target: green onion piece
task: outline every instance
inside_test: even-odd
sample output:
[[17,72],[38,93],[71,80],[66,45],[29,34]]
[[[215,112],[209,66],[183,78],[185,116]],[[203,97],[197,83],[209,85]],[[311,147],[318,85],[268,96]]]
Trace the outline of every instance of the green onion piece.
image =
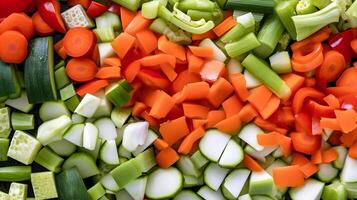
[[31,176],[31,182],[34,193],[36,199],[49,199],[56,198],[58,197],[55,180],[54,173],[52,172],[41,172],[37,173],[32,173]]
[[64,87],[70,83],[72,82],[68,79],[68,78],[66,74],[65,67],[63,66],[56,69],[55,74],[55,79],[57,90],[58,90]]
[[63,60],[62,60],[56,64],[54,68],[55,70],[66,65],[65,61]]
[[284,27],[277,16],[275,15],[270,15],[265,21],[257,36],[258,39],[261,44],[259,47],[254,50],[254,53],[258,56],[262,58],[266,58],[272,54],[282,35],[284,31]]
[[60,92],[61,100],[65,101],[76,95],[76,92],[74,88],[73,84],[70,84],[65,87],[61,89],[60,88]]
[[213,20],[213,16],[211,12],[206,11],[192,10],[188,10],[187,13],[187,15],[191,17],[192,20],[196,20],[205,19],[206,21]]
[[254,17],[252,13],[248,13],[237,17],[237,24],[230,30],[221,37],[220,40],[221,41],[225,43],[233,42],[241,38],[245,35],[251,32],[254,32],[255,30],[255,21]]
[[0,181],[10,182],[15,181],[23,181],[30,180],[31,170],[31,166],[10,166],[8,167],[0,167]]
[[112,27],[104,26],[106,27],[99,27],[95,29],[93,29],[93,31],[96,35],[100,42],[110,42],[114,40],[116,36],[115,37],[115,33]]
[[237,9],[245,11],[261,13],[272,13],[274,12],[274,8],[275,2],[272,0],[227,0],[225,7],[226,9],[230,9],[234,10]]
[[132,11],[137,11],[140,6],[141,1],[139,0],[113,0],[115,3],[119,4],[128,9]]
[[26,184],[18,183],[14,182],[10,184],[9,193],[10,199],[25,199],[27,196],[28,189],[28,185]]
[[64,160],[63,158],[62,158],[47,147],[44,147],[44,148],[40,150],[36,157],[34,161],[45,168],[53,172],[57,173],[61,171],[61,167]]
[[65,101],[65,104],[68,109],[73,112],[74,112],[76,108],[79,104],[80,103],[80,99],[79,99],[78,95],[76,95],[72,97]]
[[179,0],[178,8],[184,12],[186,12],[191,9],[197,10],[204,11],[212,12],[216,6],[214,2],[207,0],[181,0],[180,2]]
[[160,6],[160,1],[150,1],[148,2],[147,2],[143,4],[142,5],[142,14],[145,18],[150,19],[155,19],[157,16],[158,10],[159,4]]
[[34,128],[35,121],[34,119],[34,115],[32,114],[28,114],[16,112],[12,112],[11,117],[11,121],[12,127],[16,130],[33,130]]
[[317,11],[316,7],[312,4],[311,0],[300,0],[296,6],[296,11],[298,15],[299,13],[299,15],[312,13]]
[[12,128],[11,130],[10,121],[10,109],[7,107],[5,107],[0,109],[0,138],[8,138],[8,136],[10,135]]
[[296,31],[294,23],[292,20],[292,17],[296,15],[295,9],[297,2],[293,0],[289,0],[287,1],[283,1],[279,2],[275,8],[275,12],[279,17],[280,20],[283,24],[285,28],[288,32],[289,33],[291,38],[294,39],[296,39]]
[[310,14],[301,15],[293,16],[292,19],[297,31],[297,38],[296,36],[297,41],[303,40],[319,30],[325,26],[331,23],[338,22],[341,14],[341,12],[338,6],[334,1],[327,6],[321,10],[318,11]]
[[290,73],[292,72],[292,70],[289,53],[287,51],[283,51],[281,52],[277,52],[271,56],[269,58],[270,63],[271,67],[275,72],[279,74]]
[[258,58],[252,54],[250,54],[243,60],[242,64],[249,72],[268,87],[274,93],[280,98],[283,99],[287,99],[291,96],[291,91],[287,84],[273,71],[271,69],[267,64],[266,62]]
[[130,96],[129,94],[132,89],[132,88],[129,83],[125,80],[121,80],[116,84],[109,88],[105,93],[105,95],[109,101],[110,101],[116,106],[120,107],[124,105],[129,102],[131,97]]
[[91,199],[96,200],[100,198],[105,195],[106,191],[105,190],[100,182],[99,182],[93,186],[89,189],[88,188],[88,193],[91,198]]
[[243,54],[250,51],[254,49],[260,45],[260,43],[256,37],[254,33],[250,33],[248,34],[239,40],[235,42],[225,45],[225,49],[228,55],[233,58]]
[[5,138],[0,138],[0,161],[7,161],[7,154],[9,146],[9,144],[10,140]]

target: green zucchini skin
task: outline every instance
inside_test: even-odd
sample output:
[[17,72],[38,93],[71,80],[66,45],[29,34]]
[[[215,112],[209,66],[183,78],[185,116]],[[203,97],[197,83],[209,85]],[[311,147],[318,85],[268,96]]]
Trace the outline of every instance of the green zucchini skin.
[[47,101],[56,100],[57,96],[54,75],[53,37],[39,37],[31,40],[29,46],[30,51],[28,56],[25,62],[24,73],[25,84],[29,102],[32,103],[41,103]]
[[69,199],[78,200],[89,200],[90,198],[87,192],[87,191],[86,187],[79,173],[75,167],[74,167],[64,171],[55,177],[56,184],[58,195],[58,199],[61,200],[71,200]]
[[3,84],[0,84],[0,99],[5,100],[8,98],[6,97],[12,98],[16,98],[20,96],[21,92],[21,87],[18,80],[17,75],[16,69],[16,65],[12,64],[8,64],[1,61],[0,62],[0,82]]

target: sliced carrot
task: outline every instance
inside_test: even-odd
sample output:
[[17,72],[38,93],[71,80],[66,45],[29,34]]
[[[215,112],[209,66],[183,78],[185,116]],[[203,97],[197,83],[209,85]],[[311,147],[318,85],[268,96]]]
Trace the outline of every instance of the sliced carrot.
[[341,128],[342,132],[347,133],[357,128],[357,114],[354,110],[350,109],[352,110],[335,110],[336,117],[337,121]]
[[138,74],[141,68],[140,61],[141,60],[137,60],[135,61],[130,64],[124,69],[123,74],[127,81],[131,83],[131,81],[132,83]]
[[335,81],[341,74],[345,69],[346,67],[346,63],[345,59],[343,55],[337,51],[333,50],[331,50],[324,54],[324,59],[322,65],[318,68],[317,72],[317,76],[320,80],[328,82]]
[[84,82],[92,80],[95,76],[97,72],[97,67],[95,63],[92,60],[84,58],[73,58],[67,63],[66,68],[66,73],[71,80],[78,82]]
[[151,21],[152,20],[147,19],[142,16],[141,12],[138,12],[135,17],[131,20],[125,29],[125,32],[129,34],[134,35],[140,31],[146,29],[150,25]]
[[36,32],[38,35],[43,36],[51,35],[56,31],[48,25],[42,18],[38,12],[35,12],[32,16],[33,25],[34,25]]
[[225,113],[224,111],[220,110],[213,110],[208,113],[207,118],[206,128],[212,128],[219,122],[225,119],[226,118]]
[[311,162],[314,164],[321,164],[323,162],[322,157],[322,149],[319,149],[315,151],[311,156]]
[[90,56],[91,59],[98,65],[100,65],[100,60],[99,49],[97,44],[95,44]]
[[339,139],[342,137],[342,133],[337,131],[336,131],[332,132],[332,133],[328,139],[328,143],[330,143],[332,145],[337,146],[342,144],[341,140]]
[[306,88],[302,88],[297,91],[293,99],[293,105],[292,103],[293,110],[295,114],[299,113],[301,110],[303,105],[306,98],[310,98],[318,100],[322,99],[325,95],[321,92],[316,90],[316,89],[308,87],[304,87]]
[[93,81],[85,83],[85,84],[81,86],[76,89],[76,93],[80,96],[83,96],[88,93],[93,94],[102,89],[108,86],[109,84],[110,83],[106,80],[93,80]]
[[73,57],[81,57],[88,54],[93,48],[94,47],[96,43],[96,39],[93,32],[85,28],[81,27],[77,27],[69,30],[66,34],[63,40],[63,44],[64,48],[65,49],[67,54]]
[[157,150],[161,151],[167,148],[169,148],[168,142],[167,144],[164,140],[163,140],[159,138],[158,138],[154,141],[154,145]]
[[56,51],[56,52],[59,56],[60,57],[64,60],[64,58],[65,60],[68,56],[64,48],[65,47],[62,47],[57,50]]
[[306,163],[305,165],[301,166],[300,167],[301,172],[305,175],[305,178],[309,178],[310,177],[319,171],[319,167],[311,162]]
[[167,168],[171,166],[176,162],[178,161],[180,157],[179,156],[175,150],[169,147],[159,152],[156,156],[156,161],[158,165],[162,168]]
[[237,24],[236,20],[231,16],[229,17],[228,17],[222,22],[216,26],[213,30],[214,33],[219,37],[226,33],[227,32]]
[[245,102],[249,96],[249,91],[246,86],[246,82],[244,76],[240,73],[235,73],[237,74],[232,74],[230,77],[231,82],[235,90],[235,92],[240,98],[243,102]]
[[292,156],[292,160],[290,164],[291,165],[297,165],[301,167],[302,166],[308,163],[309,163],[309,159],[308,159],[303,155],[299,153],[293,153]]
[[96,73],[95,77],[99,79],[113,80],[118,79],[121,77],[121,69],[118,67],[101,67],[103,68],[99,68],[98,72]]
[[231,85],[227,80],[223,78],[219,78],[211,87],[209,91],[208,100],[213,106],[217,107],[228,97],[234,92],[234,88]]
[[1,32],[0,39],[0,58],[3,62],[12,63],[18,64],[23,62],[26,58],[28,53],[28,42],[25,36],[21,33],[17,31],[9,30],[2,33]]
[[228,118],[239,113],[243,106],[243,104],[236,95],[232,95],[231,97],[225,100],[222,104],[223,110],[225,111],[226,115],[227,119]]
[[334,161],[338,158],[338,154],[336,150],[332,148],[330,148],[330,149],[322,151],[322,162],[325,163],[329,163]]
[[253,159],[253,158],[246,154],[244,156],[243,162],[244,166],[251,170],[252,171],[256,172],[263,171],[263,169],[259,164],[258,162]]
[[205,127],[206,123],[207,123],[207,119],[193,119],[192,121],[192,125],[193,129],[196,129],[200,127]]
[[240,111],[239,113],[240,119],[242,123],[248,123],[252,121],[258,114],[258,113],[255,109],[251,104],[246,104]]
[[123,27],[124,32],[125,31],[130,22],[133,20],[136,15],[136,13],[129,10],[122,6],[120,8],[120,15],[121,23]]
[[280,146],[283,152],[283,154],[286,158],[287,157],[291,154],[292,150],[292,145],[291,147],[292,142],[291,138],[287,136],[281,134],[277,134],[276,136],[277,142]]
[[237,114],[232,116],[228,117],[225,119],[217,123],[214,127],[223,132],[231,135],[236,134],[239,129],[240,131],[241,126],[240,117],[238,113]]
[[166,117],[175,104],[175,103],[172,97],[170,96],[165,92],[161,90],[160,91],[155,93],[155,100],[154,104],[153,104],[149,114],[157,119],[160,119]]
[[[326,88],[326,91],[327,93],[335,95],[337,97],[341,97],[349,95],[357,95],[357,87],[351,86],[345,86],[341,87],[330,87]],[[353,84],[352,82],[351,85]],[[356,75],[357,77],[357,74]],[[357,85],[357,82],[356,83]]]
[[356,141],[354,142],[353,143],[350,147],[348,153],[349,156],[354,159],[357,159],[357,143]]
[[320,127],[323,128],[327,128],[333,130],[341,130],[341,128],[337,120],[338,119],[332,118],[323,118],[325,117],[321,118],[320,123]]
[[193,55],[198,57],[207,58],[213,58],[213,49],[208,47],[193,46],[189,46],[189,48]]
[[0,35],[5,32],[11,30],[17,31],[23,34],[27,40],[29,40],[34,36],[35,32],[35,28],[32,20],[29,16],[24,13],[12,13],[12,14],[5,18],[0,24]]
[[170,64],[166,63],[160,65],[161,70],[171,82],[175,80],[178,75],[177,74],[174,69]]
[[263,85],[253,89],[250,91],[250,95],[248,96],[247,101],[251,104],[256,108],[258,112],[262,111],[268,103],[272,95],[272,93],[268,88]]
[[179,73],[177,77],[173,82],[171,86],[172,88],[172,92],[175,93],[176,93],[182,90],[186,85],[191,83],[198,82],[202,81],[199,75],[195,74],[196,73],[191,73],[187,70],[185,70],[180,73]]
[[105,58],[103,61],[104,66],[105,65],[117,67],[121,67],[121,60],[117,57],[107,57],[109,58]]
[[201,126],[193,131],[188,135],[185,138],[182,142],[178,150],[179,153],[184,154],[186,155],[190,153],[192,149],[194,144],[201,138],[204,136],[205,132],[205,131]]
[[142,66],[146,66],[150,67],[152,66],[156,66],[167,63],[171,65],[173,68],[176,64],[176,58],[174,56],[166,54],[157,54],[155,55],[147,56],[141,59],[140,62]]
[[196,100],[205,99],[209,94],[209,89],[210,91],[209,84],[205,82],[196,82],[194,83],[189,83],[185,86],[176,100],[176,103],[181,103],[181,102],[189,100],[189,101]]
[[260,145],[265,147],[277,145],[278,143],[277,138],[277,134],[280,134],[276,132],[269,132],[271,133],[262,134],[258,134],[257,137],[258,144],[260,144]]
[[357,139],[357,131],[356,129],[349,133],[343,134],[342,134],[340,138],[339,138],[343,145],[343,146],[348,147],[352,146],[353,144]]
[[348,87],[353,88],[357,87],[357,79],[356,81],[357,73],[357,68],[355,67],[351,68],[350,68],[344,71],[338,80],[337,79],[336,85],[340,87]]
[[272,95],[268,102],[263,109],[259,112],[263,119],[267,119],[279,108],[280,102],[280,98],[275,95]]
[[179,59],[183,61],[187,60],[186,59],[186,51],[184,47],[180,45],[175,43],[168,40],[165,35],[163,35],[159,38],[158,43],[158,49],[163,52],[170,55],[174,56]]
[[144,54],[144,55],[148,55],[154,51],[158,46],[158,42],[157,38],[153,32],[145,29],[146,30],[142,30],[136,33],[136,35],[135,35],[137,40],[136,40],[139,46],[139,47]]
[[[310,43],[303,48],[293,51],[292,59],[293,59],[298,62],[303,63],[305,63],[309,62],[313,59],[320,53],[322,53],[323,47],[321,43]],[[308,71],[310,71],[309,69]]]
[[267,120],[264,120],[262,117],[258,116],[257,116],[254,121],[255,124],[266,131],[273,131],[277,128],[276,124],[273,123]]
[[225,67],[224,63],[219,61],[213,60],[209,60],[211,61],[206,61],[200,73],[202,79],[209,82],[214,82],[223,74]]
[[208,38],[212,39],[216,39],[217,37],[217,35],[212,31],[214,30],[211,30],[207,32],[202,34],[192,34],[192,40],[196,41],[198,40],[202,40]]
[[158,93],[161,91],[159,90],[147,87],[146,87],[142,90],[142,94],[146,94],[144,95],[140,95],[140,101],[144,103],[146,106],[151,107],[155,104],[156,98],[158,96],[157,92]]
[[325,41],[330,35],[332,30],[328,27],[324,27],[326,28],[323,28],[309,37],[303,40],[294,43],[290,46],[293,51],[295,51],[302,48],[311,43],[319,43]]
[[291,90],[292,94],[294,94],[299,89],[303,86],[305,78],[296,74],[292,73],[284,75],[283,74],[282,78],[289,87]]
[[356,55],[357,53],[357,39],[355,39],[351,41],[350,45]]
[[304,181],[305,175],[300,170],[299,166],[295,165],[293,165],[291,166],[277,167],[273,169],[272,174],[273,172],[273,177],[275,185],[279,187],[296,187],[304,185]]
[[203,59],[193,55],[191,55],[188,59],[188,65],[189,63],[188,68],[189,72],[194,73],[195,73],[199,74],[202,69],[203,66],[205,61]]
[[186,118],[184,117],[180,117],[180,118],[170,121],[165,122],[161,124],[160,125],[160,130],[159,128],[160,133],[163,138],[170,146],[174,144],[181,139],[190,133],[189,129],[186,122]]
[[88,8],[90,6],[91,0],[68,0],[67,3],[67,5],[72,6],[74,6],[78,4],[82,5],[84,8]]
[[146,110],[148,108],[144,103],[137,101],[136,101],[133,107],[132,111],[132,115],[136,117],[140,116],[142,112]]
[[316,85],[316,79],[314,78],[305,78],[304,85],[304,87],[315,87]]
[[[201,105],[189,103],[183,103],[182,105],[184,113],[184,114],[187,118],[200,119],[206,119],[209,112],[209,108],[206,107]],[[161,104],[164,105],[166,104]]]
[[111,43],[112,47],[121,60],[122,59],[125,58],[124,57],[133,46],[135,42],[136,38],[131,35],[125,32],[121,32]]
[[320,66],[323,62],[323,58],[322,47],[321,49],[317,54],[312,56],[312,59],[305,62],[299,61],[298,58],[295,58],[295,60],[293,56],[293,59],[291,61],[292,66],[294,70],[294,71],[299,72],[308,72],[315,69]]
[[323,99],[328,105],[335,109],[340,108],[340,103],[337,97],[331,94],[328,95],[323,98]]

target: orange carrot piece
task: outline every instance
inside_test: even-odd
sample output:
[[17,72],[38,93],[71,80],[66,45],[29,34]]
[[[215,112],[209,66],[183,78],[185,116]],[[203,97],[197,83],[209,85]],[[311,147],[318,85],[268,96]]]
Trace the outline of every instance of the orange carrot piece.
[[357,159],[357,143],[356,141],[354,142],[353,143],[350,147],[348,153],[349,156],[354,159]]
[[181,72],[173,82],[171,88],[172,86],[172,92],[175,93],[179,92],[180,91],[188,84],[202,81],[199,75],[195,74],[196,73],[191,73],[187,70],[185,70]]
[[208,100],[212,105],[216,107],[216,108],[220,106],[222,102],[234,92],[234,88],[232,86],[227,80],[223,78],[219,78],[211,87],[209,91]]
[[236,20],[231,16],[229,17],[228,17],[222,22],[213,29],[214,33],[219,37],[226,33],[227,32],[237,24]]
[[154,141],[154,145],[157,150],[162,151],[169,147],[168,143],[167,143],[163,140],[159,138],[158,138]]
[[332,118],[321,118],[320,123],[320,127],[323,128],[327,128],[333,130],[341,130],[341,128],[337,120],[338,119]]
[[342,134],[340,138],[339,138],[343,145],[343,146],[348,147],[352,146],[353,144],[357,139],[357,130],[353,130],[352,132],[346,134]]
[[207,118],[206,128],[212,128],[219,122],[225,119],[226,118],[225,113],[224,111],[220,110],[213,110],[209,112]]
[[121,77],[121,69],[118,67],[101,67],[96,74],[95,77],[99,79],[113,80],[118,79]]
[[310,162],[305,156],[299,153],[293,153],[292,156],[292,160],[290,164],[291,165],[297,165],[301,167],[302,166],[308,163],[309,162]]
[[138,32],[137,32],[135,36],[136,36],[136,40],[139,47],[142,53],[143,51],[144,55],[148,55],[154,51],[158,46],[158,42],[157,38],[153,32],[149,30],[142,30]]
[[292,73],[284,75],[282,77],[283,81],[284,80],[291,90],[292,94],[294,94],[299,89],[303,86],[305,79],[305,78],[296,74]]
[[72,28],[68,31],[64,37],[63,42],[63,46],[67,54],[73,57],[81,57],[89,54],[93,49],[96,43],[96,38],[93,32],[92,31],[82,27],[75,27],[77,28]]
[[160,130],[159,128],[160,133],[163,138],[170,146],[174,144],[181,139],[190,133],[189,129],[186,122],[186,118],[185,117],[181,117],[174,120],[165,122],[161,124],[160,125]]
[[155,100],[154,104],[153,104],[149,114],[157,119],[160,119],[166,117],[175,104],[175,103],[172,97],[170,96],[165,92],[161,90],[160,91],[155,93]]
[[160,95],[156,93],[160,93],[160,90],[158,90],[146,87],[142,90],[142,94],[146,94],[145,95],[141,95],[140,97],[140,101],[142,102],[149,107],[151,107],[155,104],[156,100],[156,97]]
[[308,72],[318,67],[323,63],[324,59],[322,49],[323,51],[322,44],[320,43],[312,43],[307,46],[307,47],[299,49],[295,51],[294,52],[291,60],[292,68],[297,72]]
[[300,170],[299,166],[295,165],[293,165],[291,166],[277,167],[273,169],[273,177],[275,185],[279,187],[296,187],[304,185],[304,181],[305,175]]
[[212,58],[213,56],[213,49],[208,47],[193,46],[189,46],[189,48],[193,55],[198,57],[207,58]]
[[243,107],[239,113],[240,119],[242,123],[248,123],[252,121],[258,114],[254,107],[250,104],[247,104],[244,106]]
[[171,65],[173,67],[175,67],[176,63],[176,58],[174,56],[166,54],[157,54],[155,55],[147,56],[141,59],[140,62],[142,66],[148,66],[146,67],[156,66],[167,63]]
[[240,73],[235,73],[237,74],[232,74],[230,77],[231,82],[235,90],[235,92],[240,98],[243,102],[245,102],[249,96],[249,91],[246,86],[246,82],[244,76]]
[[290,46],[293,51],[295,51],[311,43],[320,43],[326,40],[330,36],[331,30],[329,27],[326,27],[322,29],[315,33],[309,37],[303,40],[294,43]]
[[207,83],[202,81],[202,82],[189,83],[185,86],[176,100],[176,103],[180,103],[184,101],[191,100],[189,101],[196,100],[205,99],[209,94],[209,89],[210,91],[209,84]]
[[271,133],[262,134],[258,134],[257,137],[258,144],[260,144],[260,145],[265,147],[277,145],[278,143],[277,138],[277,134],[280,134],[276,132],[269,132]]
[[12,13],[12,14],[5,18],[0,24],[0,35],[5,32],[10,30],[17,31],[23,34],[27,40],[29,40],[34,36],[35,32],[35,28],[32,20],[29,16],[24,13]]
[[151,22],[151,20],[147,19],[142,16],[141,12],[138,12],[134,18],[130,21],[125,30],[125,32],[129,34],[134,35],[140,31],[145,29],[148,28]]
[[42,18],[38,12],[36,12],[32,15],[32,19],[35,30],[37,34],[41,36],[46,36],[51,35],[56,31],[48,25]]
[[212,31],[214,30],[211,30],[207,32],[202,34],[192,34],[192,40],[196,41],[198,40],[202,40],[208,38],[212,39],[216,39],[217,37],[217,35]]
[[248,96],[247,101],[251,104],[256,108],[258,112],[261,112],[265,107],[268,103],[272,95],[272,93],[268,88],[263,85],[253,89],[250,91],[250,95]]
[[352,110],[335,110],[336,119],[341,128],[342,132],[347,133],[357,128],[357,114],[354,110],[350,109]]
[[149,115],[148,111],[145,111],[141,113],[141,117],[146,121],[149,123],[149,127],[155,130],[158,130],[159,126],[159,122],[153,117]]
[[219,79],[219,77],[223,74],[225,67],[224,63],[219,61],[213,60],[209,60],[211,61],[206,61],[200,73],[202,80],[204,80],[210,82],[214,82]]
[[315,87],[316,86],[316,82],[315,78],[305,78],[304,85],[304,87]]
[[195,73],[199,74],[203,67],[205,61],[203,59],[193,55],[192,54],[189,58],[188,56],[188,65],[189,63],[188,68],[189,72],[194,73]]
[[131,81],[132,83],[138,74],[141,68],[140,61],[141,60],[137,60],[133,62],[129,65],[129,66],[124,69],[123,74],[126,80],[131,83]]
[[253,159],[253,158],[246,154],[244,156],[243,162],[244,166],[251,170],[251,171],[258,172],[263,170],[263,169],[259,164],[258,162]]
[[278,96],[272,95],[270,99],[263,109],[259,112],[263,119],[267,119],[279,108],[280,102],[280,98],[276,97]]
[[333,50],[331,50],[324,54],[324,60],[322,64],[317,70],[316,76],[322,81],[327,82],[335,81],[341,74],[345,69],[347,66],[346,67],[346,62],[344,57],[340,52]]
[[179,153],[186,155],[190,153],[192,149],[194,144],[201,138],[204,136],[205,132],[205,131],[201,126],[193,131],[188,135],[185,138],[182,142],[178,150]]
[[319,149],[312,154],[311,158],[311,162],[314,164],[321,164],[323,162],[322,157],[322,150],[321,148]]
[[226,115],[227,119],[228,118],[239,113],[243,106],[243,104],[236,95],[232,95],[232,96],[225,100],[222,104],[223,110],[225,111]]
[[339,108],[340,108],[340,103],[337,97],[331,94],[327,95],[326,98],[325,96],[323,100],[330,106],[336,109]]
[[310,177],[319,171],[319,167],[311,162],[306,163],[305,165],[301,166],[300,167],[301,172],[304,174],[305,178],[309,178]]
[[107,57],[109,58],[105,58],[103,61],[103,64],[106,65],[110,66],[121,67],[121,60],[117,57]]
[[[206,107],[201,105],[189,103],[183,103],[182,105],[184,113],[184,114],[187,118],[200,119],[206,119],[209,112],[209,108]],[[161,104],[164,105],[166,104]]]
[[287,157],[291,154],[292,150],[292,141],[290,137],[280,134],[277,134],[276,136],[277,142],[281,148],[283,152],[283,154],[286,158]]
[[318,100],[323,99],[325,95],[321,92],[313,88],[308,87],[304,87],[304,88],[299,89],[296,93],[293,99],[293,103],[292,105],[294,113],[296,114],[300,112],[303,106],[304,102],[306,98],[310,98]]
[[322,162],[325,163],[329,163],[334,161],[338,158],[338,154],[336,150],[332,148],[330,148],[327,150],[322,151]]
[[68,55],[67,54],[64,48],[65,47],[62,47],[57,50],[56,51],[56,52],[59,56],[60,57],[63,59],[66,59]]
[[205,127],[206,123],[207,123],[207,119],[193,119],[192,122],[192,126],[194,130],[200,127]]
[[26,58],[28,53],[28,42],[26,38],[21,32],[10,30],[3,32],[0,36],[0,58],[3,62],[12,63],[18,64],[23,62]]
[[177,74],[174,69],[170,64],[166,63],[160,65],[161,70],[171,82],[175,80],[178,75]]
[[357,87],[356,84],[357,82],[355,77],[357,76],[357,68],[355,67],[351,68],[349,68],[344,71],[337,81],[336,84],[338,87],[349,87],[353,88]]
[[171,166],[178,161],[180,157],[179,156],[175,150],[169,147],[159,152],[156,156],[156,161],[158,165],[162,168],[167,168]]
[[129,10],[122,6],[120,8],[120,17],[122,26],[124,31],[125,31],[130,22],[133,20],[136,15],[136,13]]
[[232,116],[228,117],[225,119],[217,123],[214,127],[225,133],[230,134],[236,134],[237,132],[241,127],[240,117],[238,113],[237,114]]
[[102,89],[108,86],[109,84],[110,83],[106,80],[93,80],[95,81],[88,82],[76,89],[76,93],[80,96],[83,96],[88,93],[93,94]]
[[125,58],[124,57],[128,52],[134,45],[136,38],[131,35],[125,32],[121,32],[111,43],[111,45],[113,49],[119,57],[121,59]]
[[96,64],[92,60],[85,58],[73,58],[67,63],[66,68],[66,73],[71,80],[78,82],[86,82],[91,80],[94,79],[97,72],[97,68]]
[[140,116],[142,112],[146,110],[148,108],[144,103],[137,101],[136,101],[133,107],[132,111],[132,115],[136,117]]
[[[349,95],[357,95],[357,87],[349,86],[345,86],[341,87],[330,87],[326,88],[326,91],[327,93],[335,95],[337,97],[341,97]],[[357,72],[356,75],[357,77]],[[357,85],[357,82],[356,83]]]
[[184,47],[180,45],[175,43],[168,40],[165,35],[163,35],[159,38],[158,43],[158,49],[163,52],[170,55],[174,56],[182,61],[185,61],[186,59],[186,51]]

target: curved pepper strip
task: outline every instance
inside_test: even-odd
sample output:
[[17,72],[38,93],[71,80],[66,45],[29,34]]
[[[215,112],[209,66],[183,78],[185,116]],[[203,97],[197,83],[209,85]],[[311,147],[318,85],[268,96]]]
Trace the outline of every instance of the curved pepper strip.
[[64,33],[66,32],[66,30],[65,26],[61,17],[60,9],[60,5],[58,1],[56,0],[39,0],[38,3],[38,9],[39,13],[46,23],[52,28],[59,32]]

